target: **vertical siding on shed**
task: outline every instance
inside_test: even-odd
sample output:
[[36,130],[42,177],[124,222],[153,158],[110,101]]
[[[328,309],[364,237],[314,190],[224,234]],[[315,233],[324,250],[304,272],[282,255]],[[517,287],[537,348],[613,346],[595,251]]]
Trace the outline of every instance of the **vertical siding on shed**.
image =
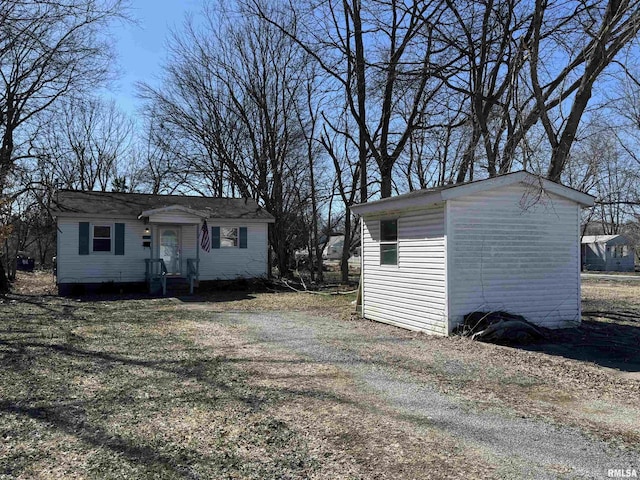
[[480,193],[449,201],[450,227],[448,234],[449,272],[449,317],[453,326],[461,321],[464,314],[474,311],[502,310],[523,315],[537,324],[552,328],[562,327],[580,321],[580,282],[579,273],[580,257],[578,204],[551,194],[537,201],[525,185],[513,185],[506,188]]
[[405,213],[399,216],[386,216],[381,218],[398,218],[398,266],[380,265],[380,217],[365,217],[362,226],[363,239],[362,252],[363,280],[363,316],[369,319],[400,326],[408,329],[443,335],[447,334],[445,290],[445,249],[444,226],[444,205],[440,204],[418,212]]

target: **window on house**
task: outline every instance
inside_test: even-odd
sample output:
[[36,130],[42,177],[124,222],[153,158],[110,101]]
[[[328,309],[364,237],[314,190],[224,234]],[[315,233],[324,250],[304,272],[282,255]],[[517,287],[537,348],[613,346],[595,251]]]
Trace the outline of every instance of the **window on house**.
[[380,265],[397,265],[398,261],[397,221],[396,218],[392,220],[382,220],[380,223],[381,234],[380,249]]
[[238,227],[221,227],[220,232],[220,247],[225,248],[238,247]]
[[621,258],[627,255],[628,255],[628,246],[626,245],[619,245],[614,247],[613,248],[613,257],[616,258]]
[[93,252],[111,252],[111,245],[112,241],[111,236],[111,225],[93,225]]

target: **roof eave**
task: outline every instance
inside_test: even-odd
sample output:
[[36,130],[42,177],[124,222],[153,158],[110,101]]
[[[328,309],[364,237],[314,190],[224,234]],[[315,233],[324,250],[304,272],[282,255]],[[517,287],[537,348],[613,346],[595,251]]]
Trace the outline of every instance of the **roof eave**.
[[416,195],[409,198],[397,197],[391,197],[373,202],[358,204],[351,206],[351,211],[356,214],[361,215],[365,215],[371,213],[376,213],[389,211],[402,210],[419,207],[425,207],[443,201],[442,190],[435,192],[426,192],[422,195]]
[[427,191],[423,194],[414,194],[410,197],[400,196],[387,198],[372,202],[354,205],[351,209],[353,213],[363,215],[423,206],[454,199],[486,191],[519,183],[527,184],[535,188],[541,188],[545,191],[555,194],[573,201],[584,207],[593,206],[596,198],[590,195],[537,176],[528,172],[522,171],[506,175],[460,185],[434,192]]
[[566,186],[564,186],[525,171],[521,171],[508,175],[491,178],[481,182],[465,184],[449,189],[443,191],[443,199],[448,200],[481,192],[488,190],[511,185],[519,183],[523,183],[534,188],[541,188],[545,191],[555,194],[573,201],[584,207],[589,207],[594,205],[595,197]]

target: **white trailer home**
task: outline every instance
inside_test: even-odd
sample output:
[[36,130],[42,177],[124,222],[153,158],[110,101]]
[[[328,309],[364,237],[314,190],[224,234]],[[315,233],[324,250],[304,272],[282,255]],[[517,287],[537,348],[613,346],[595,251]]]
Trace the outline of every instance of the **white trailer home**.
[[476,311],[506,311],[524,316],[531,322],[550,328],[566,327],[580,322],[580,209],[594,204],[593,196],[521,171],[484,180],[417,191],[352,207],[352,211],[361,216],[362,256],[362,313],[365,318],[438,335],[447,335],[462,322],[464,315]]
[[622,235],[617,234],[615,235],[595,235],[583,236],[581,241],[582,245],[582,262],[584,270],[601,271],[610,271],[631,272],[635,271],[635,251],[633,243],[630,239]]
[[60,294],[95,290],[106,285],[117,285],[123,290],[146,284],[151,291],[166,290],[167,281],[175,284],[188,283],[191,289],[201,281],[264,277],[268,275],[268,224],[274,222],[274,217],[250,199],[217,198],[177,195],[153,195],[128,193],[78,191],[65,190],[57,192],[52,213],[57,218],[57,283]]

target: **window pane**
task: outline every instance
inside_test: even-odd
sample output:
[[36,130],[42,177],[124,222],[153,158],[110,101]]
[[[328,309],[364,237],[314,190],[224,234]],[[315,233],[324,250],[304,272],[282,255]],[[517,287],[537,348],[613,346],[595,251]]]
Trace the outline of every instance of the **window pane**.
[[110,226],[94,226],[94,238],[110,238]]
[[380,256],[381,254],[380,263],[383,265],[397,265],[397,244],[380,244]]
[[397,219],[392,220],[382,220],[380,226],[381,224],[381,241],[390,241],[392,242],[397,240]]
[[111,239],[94,238],[93,243],[93,251],[98,252],[109,252],[111,249]]
[[222,227],[221,230],[221,236],[220,243],[221,247],[238,247],[238,228],[234,227],[230,228],[231,227]]

